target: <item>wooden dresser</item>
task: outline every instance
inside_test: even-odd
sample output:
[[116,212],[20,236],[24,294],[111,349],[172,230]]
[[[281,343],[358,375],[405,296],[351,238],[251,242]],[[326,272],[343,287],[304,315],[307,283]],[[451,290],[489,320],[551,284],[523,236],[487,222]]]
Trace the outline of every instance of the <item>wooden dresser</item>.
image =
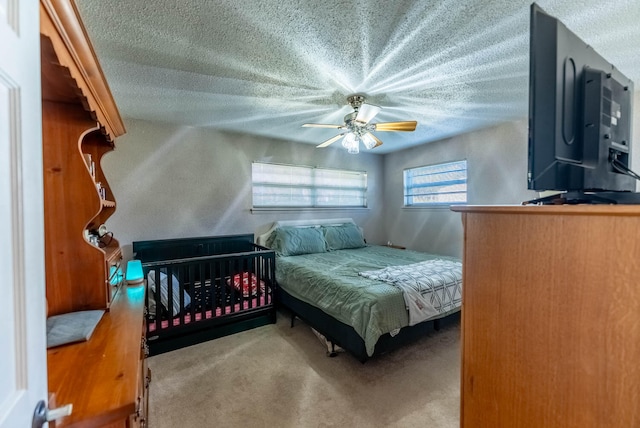
[[462,213],[464,237],[462,337],[461,427],[536,427],[580,428],[589,427],[639,427],[640,421],[640,206],[568,206],[465,206],[452,209]]
[[144,328],[144,287],[127,288],[117,273],[122,256],[118,240],[108,232],[98,240],[97,233],[116,209],[116,200],[101,166],[102,156],[115,149],[115,139],[126,131],[73,0],[40,0],[40,11],[44,190],[46,287],[48,316],[98,309],[106,310],[89,341],[49,349],[47,353],[48,381],[50,396],[49,408],[73,404],[72,414],[51,424],[55,427],[140,427],[146,425],[147,386],[151,376],[145,364],[146,346],[143,340]]
[[148,388],[152,376],[146,365],[146,345],[143,338],[145,331],[143,322],[144,300],[144,286],[132,287],[121,286],[115,295],[110,309],[103,317],[88,341],[49,349],[47,354],[49,391],[55,401],[55,407],[71,403],[74,407],[71,415],[58,420],[53,424],[53,428],[70,427],[103,427],[116,428],[145,427],[147,418]]

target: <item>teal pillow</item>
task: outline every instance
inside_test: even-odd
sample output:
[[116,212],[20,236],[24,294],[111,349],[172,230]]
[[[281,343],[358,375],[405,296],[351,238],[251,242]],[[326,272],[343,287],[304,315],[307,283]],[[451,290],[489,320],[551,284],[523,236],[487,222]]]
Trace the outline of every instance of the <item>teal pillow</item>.
[[324,236],[329,250],[350,249],[360,248],[366,246],[365,240],[359,227],[354,224],[342,224],[344,225],[328,226],[323,226]]
[[321,229],[313,227],[305,227],[301,228],[291,227],[284,227],[276,229],[272,247],[279,255],[286,256],[290,256],[306,254],[326,252],[327,246]]

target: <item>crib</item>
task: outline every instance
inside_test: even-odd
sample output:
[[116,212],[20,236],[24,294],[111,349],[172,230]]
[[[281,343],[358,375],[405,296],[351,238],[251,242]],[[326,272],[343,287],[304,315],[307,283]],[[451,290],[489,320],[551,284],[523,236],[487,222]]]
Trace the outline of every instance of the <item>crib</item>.
[[275,323],[276,317],[273,297],[276,285],[275,276],[275,252],[255,244],[253,234],[142,241],[133,242],[134,257],[141,261],[147,290],[145,297],[146,311],[146,338],[150,355],[154,355],[224,336],[270,323]]

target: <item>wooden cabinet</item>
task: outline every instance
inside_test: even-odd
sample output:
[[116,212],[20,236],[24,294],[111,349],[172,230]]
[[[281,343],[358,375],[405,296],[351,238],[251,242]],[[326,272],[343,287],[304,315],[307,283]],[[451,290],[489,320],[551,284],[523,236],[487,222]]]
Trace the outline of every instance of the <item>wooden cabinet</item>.
[[150,373],[146,365],[146,349],[143,336],[144,286],[132,287],[121,287],[115,296],[110,310],[104,315],[89,341],[49,349],[47,354],[48,364],[48,380],[50,393],[55,397],[55,405],[73,404],[72,414],[55,422],[54,428],[69,427],[146,427],[148,391]]
[[[121,255],[118,240],[108,235],[101,246],[94,245],[85,237],[86,231],[94,231],[112,215],[116,207],[115,198],[101,169],[100,162],[104,154],[114,149],[114,139],[124,133],[124,127],[101,70],[81,22],[74,3],[69,0],[41,0],[41,47],[43,147],[45,227],[45,261],[46,265],[48,314],[53,315],[82,310],[107,309],[114,292],[109,280],[112,267],[119,263]],[[96,165],[93,176],[84,156],[90,154]],[[100,194],[96,183],[102,183],[104,199]]]
[[468,207],[453,208],[463,214],[464,238],[462,333],[461,427],[640,427],[640,316],[640,206],[570,206]]
[[40,0],[44,190],[46,287],[49,316],[92,309],[107,309],[89,341],[48,349],[47,356],[50,407],[73,404],[72,414],[55,422],[54,427],[141,427],[146,425],[147,386],[151,376],[145,364],[146,347],[143,341],[144,287],[131,288],[112,286],[112,274],[122,257],[118,240],[109,234],[104,236],[100,246],[90,242],[86,235],[106,222],[116,209],[115,197],[101,168],[102,157],[115,148],[114,140],[124,133],[124,127],[73,0]]

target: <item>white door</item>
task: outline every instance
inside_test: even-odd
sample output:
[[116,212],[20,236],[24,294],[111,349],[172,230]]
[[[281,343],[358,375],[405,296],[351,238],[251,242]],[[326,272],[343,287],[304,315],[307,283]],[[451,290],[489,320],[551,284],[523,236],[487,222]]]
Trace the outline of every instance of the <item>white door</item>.
[[39,0],[0,0],[0,428],[30,428],[37,402],[47,399],[46,332],[43,222],[43,206],[40,75]]

